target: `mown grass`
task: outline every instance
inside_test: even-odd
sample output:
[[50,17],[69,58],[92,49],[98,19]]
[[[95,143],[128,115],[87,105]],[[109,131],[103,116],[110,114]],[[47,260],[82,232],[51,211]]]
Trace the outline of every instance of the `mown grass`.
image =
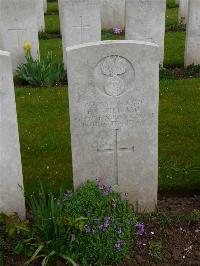
[[[55,190],[62,183],[69,189],[72,185],[72,167],[70,141],[70,131],[67,95],[67,87],[61,88],[42,89],[36,88],[16,88],[16,97],[21,147],[23,170],[26,190],[31,191],[35,188],[36,181],[39,177],[45,183],[53,182]],[[160,85],[160,112],[159,135],[159,190],[189,190],[200,188],[200,105],[200,83],[199,79],[190,79],[192,80],[166,81],[162,81]]]

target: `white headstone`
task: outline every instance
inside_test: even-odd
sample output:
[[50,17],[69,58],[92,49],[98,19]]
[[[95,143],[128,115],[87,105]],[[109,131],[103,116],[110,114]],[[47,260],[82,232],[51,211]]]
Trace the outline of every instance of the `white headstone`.
[[159,49],[160,63],[163,64],[164,54],[164,47],[165,25],[165,18],[166,4],[166,0],[126,0],[126,40],[137,40],[151,42],[155,43],[159,45]]
[[121,27],[119,28],[124,29],[125,25],[125,0],[100,0],[101,6],[101,13],[102,29],[112,29],[116,27]]
[[187,22],[188,12],[188,0],[179,0],[179,21],[183,23],[184,24],[188,23]]
[[47,0],[43,0],[44,9],[44,13],[47,13],[48,9]]
[[187,26],[186,36],[185,53],[185,66],[192,65],[190,64],[200,65],[200,1],[198,0],[190,0],[189,3],[188,19]]
[[8,52],[0,51],[0,212],[4,212],[8,214],[11,214],[15,212],[19,213],[20,217],[23,218],[25,217],[25,205],[22,188],[23,188],[23,181],[21,164],[20,149],[19,141],[17,120],[14,89],[12,70],[10,55]]
[[44,0],[37,0],[37,18],[38,30],[39,32],[43,32],[45,31],[45,27],[44,12]]
[[155,44],[136,41],[106,41],[76,46],[67,48],[68,89],[69,93],[70,118],[71,128],[73,167],[73,179],[75,189],[88,179],[102,178],[115,189],[124,193],[128,193],[129,200],[141,211],[150,211],[154,210],[157,200],[158,151],[158,112],[159,90],[159,69],[158,46]]
[[[101,41],[101,29],[100,8],[98,0],[59,0],[59,9],[61,25],[62,32],[62,36],[63,54],[65,54],[66,47],[70,46],[97,41]],[[66,59],[64,55],[65,68],[66,66]]]
[[39,45],[37,25],[36,4],[35,0],[28,1],[26,0],[0,0],[0,39],[2,42],[1,49],[9,51],[11,53],[13,69],[14,73],[18,65],[25,62],[25,58],[24,54],[23,45],[25,41],[29,41],[32,45],[32,50],[31,50],[33,58],[39,58]]

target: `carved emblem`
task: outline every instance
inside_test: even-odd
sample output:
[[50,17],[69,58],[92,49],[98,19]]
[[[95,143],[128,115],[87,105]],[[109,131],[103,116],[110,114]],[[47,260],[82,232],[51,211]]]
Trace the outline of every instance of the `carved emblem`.
[[95,81],[96,87],[97,87],[104,93],[109,96],[113,96],[117,97],[120,96],[126,92],[129,88],[129,87],[134,80],[134,76],[135,76],[134,70],[130,62],[126,59],[122,57],[115,55],[111,56],[110,56],[103,59],[97,64],[95,72]]

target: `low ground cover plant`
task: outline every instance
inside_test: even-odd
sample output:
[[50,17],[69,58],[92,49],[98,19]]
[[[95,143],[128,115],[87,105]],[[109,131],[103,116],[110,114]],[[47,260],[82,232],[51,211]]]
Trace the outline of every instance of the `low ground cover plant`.
[[99,179],[96,183],[89,181],[85,184],[75,193],[67,192],[66,194],[61,188],[59,196],[55,196],[49,189],[47,194],[41,184],[38,193],[26,196],[30,212],[27,220],[21,221],[17,214],[10,216],[6,216],[5,214],[1,214],[0,222],[6,226],[6,231],[10,238],[18,239],[15,249],[15,253],[19,255],[23,255],[27,258],[26,265],[28,265],[35,261],[41,261],[42,266],[50,263],[54,263],[60,260],[63,260],[74,265],[78,264],[83,265],[106,265],[119,262],[125,258],[129,253],[133,245],[137,229],[137,216],[128,202],[125,196],[112,191],[111,187],[107,186]]

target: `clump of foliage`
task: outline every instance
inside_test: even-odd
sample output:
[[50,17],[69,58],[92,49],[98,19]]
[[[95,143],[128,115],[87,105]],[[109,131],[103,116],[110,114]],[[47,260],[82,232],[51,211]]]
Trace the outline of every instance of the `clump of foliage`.
[[93,182],[88,182],[83,186],[72,196],[67,199],[65,206],[66,206],[65,211],[67,215],[71,215],[75,219],[81,216],[87,217],[81,231],[76,230],[73,232],[74,240],[71,244],[71,249],[76,255],[76,260],[80,262],[83,265],[107,265],[114,262],[116,263],[126,257],[133,243],[136,225],[136,216],[124,196],[112,191],[111,187],[104,185],[100,179],[96,184]]
[[150,240],[148,243],[149,252],[149,256],[150,254],[151,256],[156,258],[157,259],[161,260],[162,258],[162,246],[161,242],[159,242],[154,240]]
[[27,258],[26,266],[36,260],[41,260],[43,265],[47,265],[47,263],[54,263],[60,260],[64,260],[74,265],[78,263],[81,265],[105,265],[118,262],[124,259],[131,249],[134,239],[137,221],[137,218],[125,197],[117,193],[112,191],[111,187],[104,185],[101,181],[96,182],[88,182],[84,185],[75,193],[64,193],[61,188],[59,196],[55,196],[49,188],[47,194],[41,184],[37,194],[27,195],[27,202],[31,211],[31,219],[23,221],[20,220],[17,214],[10,216],[2,215],[2,219],[6,226],[6,230],[10,237],[17,235],[19,240],[15,248],[16,254],[24,254]]
[[160,66],[160,74],[159,72],[160,76],[160,80],[167,80],[172,79],[170,80],[175,79],[175,76],[174,75],[170,70]]
[[200,65],[196,65],[192,64],[193,65],[189,65],[189,66],[185,68],[184,72],[185,76],[192,76],[196,75],[200,76]]
[[60,84],[66,81],[66,74],[64,68],[64,64],[62,63],[57,63],[53,61],[53,58],[52,53],[48,53],[45,59],[41,60],[34,60],[31,54],[31,44],[29,43],[25,43],[24,46],[25,53],[26,63],[19,66],[18,67],[16,71],[16,76],[19,80],[27,83],[34,86],[45,87],[43,86],[48,87]]

